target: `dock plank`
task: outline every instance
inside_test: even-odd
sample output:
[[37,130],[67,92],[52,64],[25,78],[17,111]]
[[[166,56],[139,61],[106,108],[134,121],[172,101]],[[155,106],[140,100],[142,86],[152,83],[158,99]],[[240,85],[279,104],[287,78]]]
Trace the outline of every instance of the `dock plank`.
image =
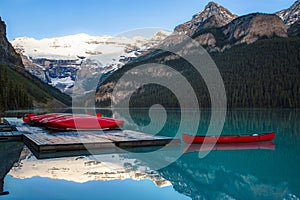
[[24,134],[24,132],[16,131],[8,131],[4,132],[0,132],[0,141],[22,141],[22,138]]
[[4,132],[17,131],[16,127],[12,125],[2,124],[0,124],[0,132]]

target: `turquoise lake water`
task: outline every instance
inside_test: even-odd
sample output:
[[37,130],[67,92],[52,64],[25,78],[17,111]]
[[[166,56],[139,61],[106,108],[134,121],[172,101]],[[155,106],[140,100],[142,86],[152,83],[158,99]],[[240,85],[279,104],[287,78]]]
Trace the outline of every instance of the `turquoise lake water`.
[[[188,147],[183,143],[179,146],[159,151],[153,151],[150,156],[143,153],[134,153],[94,155],[37,160],[21,143],[13,142],[0,142],[1,174],[3,181],[3,191],[9,191],[8,195],[0,196],[0,199],[73,199],[209,199],[299,199],[300,195],[300,111],[289,110],[255,111],[254,110],[227,111],[226,119],[222,134],[242,134],[268,132],[276,131],[275,141],[271,142],[248,145],[218,145],[204,157],[199,156],[199,146],[195,145]],[[178,110],[168,110],[166,114],[167,118],[165,123],[160,111],[153,111],[151,124],[147,110],[132,110],[131,114],[134,124],[125,117],[126,123],[124,128],[136,130],[148,133],[176,137],[180,138],[183,130],[188,133],[198,125],[194,110],[186,110],[182,112]],[[207,111],[201,111],[200,125],[197,131],[197,135],[205,135],[211,119],[211,113]],[[184,125],[180,123],[181,115],[190,116]],[[122,118],[122,111],[113,113],[113,117]],[[111,111],[100,111],[107,116],[112,116]],[[179,152],[180,157],[174,159]],[[182,125],[179,133],[177,129]]]

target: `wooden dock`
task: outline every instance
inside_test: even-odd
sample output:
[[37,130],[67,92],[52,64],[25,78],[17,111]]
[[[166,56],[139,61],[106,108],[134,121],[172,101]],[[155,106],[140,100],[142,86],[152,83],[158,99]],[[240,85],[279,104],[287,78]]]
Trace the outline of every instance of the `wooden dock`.
[[23,134],[26,134],[26,132],[16,131],[1,131],[0,134],[0,141],[22,141]]
[[0,141],[8,140],[22,140],[25,144],[34,154],[38,158],[45,158],[58,156],[77,155],[82,155],[89,152],[108,153],[112,153],[121,152],[125,149],[132,148],[152,147],[171,146],[180,144],[180,140],[162,136],[156,136],[138,132],[129,130],[120,130],[98,131],[88,131],[56,132],[52,132],[40,127],[33,127],[23,123],[21,119],[13,118],[4,118],[11,125],[16,127],[17,131],[4,132],[0,132]]

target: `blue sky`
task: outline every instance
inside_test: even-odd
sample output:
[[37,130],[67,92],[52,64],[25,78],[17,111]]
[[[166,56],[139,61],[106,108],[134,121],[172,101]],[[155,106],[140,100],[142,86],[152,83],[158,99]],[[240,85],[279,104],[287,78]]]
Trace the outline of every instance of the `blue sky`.
[[[59,36],[80,33],[86,33],[92,35],[116,35],[124,31],[132,29],[148,27],[156,27],[171,30],[177,25],[191,19],[192,16],[202,10],[209,0],[0,0],[0,15],[7,25],[7,34],[9,41],[16,37],[27,36],[37,38]],[[293,4],[296,0],[214,0],[218,3],[229,9],[233,13],[240,15],[256,12],[272,13],[279,10],[287,8]]]

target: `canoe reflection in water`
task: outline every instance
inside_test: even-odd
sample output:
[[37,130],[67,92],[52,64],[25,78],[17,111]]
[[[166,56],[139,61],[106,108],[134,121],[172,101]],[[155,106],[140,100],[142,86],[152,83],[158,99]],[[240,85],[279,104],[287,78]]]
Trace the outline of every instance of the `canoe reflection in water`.
[[271,150],[275,150],[275,144],[272,142],[258,142],[256,143],[233,143],[219,144],[215,144],[212,148],[211,144],[194,144],[190,145],[186,144],[183,150],[183,152],[188,153],[188,152],[203,151],[214,150],[212,151],[231,150],[243,150],[260,149]]

